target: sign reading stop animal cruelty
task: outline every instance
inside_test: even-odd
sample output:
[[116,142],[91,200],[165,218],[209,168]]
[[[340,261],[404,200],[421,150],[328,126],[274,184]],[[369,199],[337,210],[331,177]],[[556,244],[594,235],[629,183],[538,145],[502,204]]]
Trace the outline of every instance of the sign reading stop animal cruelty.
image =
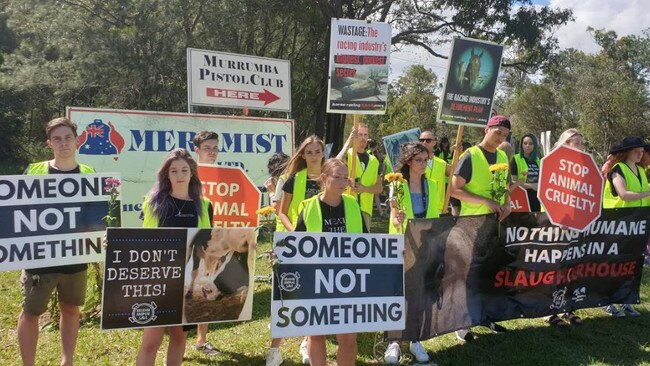
[[389,23],[372,23],[356,20],[332,18],[330,38],[329,80],[327,113],[384,114],[387,107],[389,64],[391,41],[391,28]]
[[[108,202],[110,185],[106,179],[120,176],[112,173],[102,174],[61,174],[37,176],[18,175],[10,176],[0,176],[0,222],[0,271],[35,268],[103,261],[101,242],[106,225],[102,218],[108,214]],[[119,209],[114,214],[119,222],[120,214]]]
[[271,330],[273,338],[298,336],[365,332],[403,329],[405,307],[403,285],[403,235],[326,233],[295,233],[276,233],[274,251],[280,264],[274,268]]
[[452,42],[452,51],[449,59],[447,75],[438,114],[438,120],[454,124],[460,124],[478,127],[484,127],[490,117],[493,103],[493,98],[500,67],[503,50],[503,46],[494,43],[467,38],[455,38]]
[[202,183],[204,196],[212,202],[213,208],[213,227],[257,227],[258,223],[258,217],[256,211],[260,208],[261,192],[244,172],[241,168],[229,167],[219,167],[204,165],[199,165],[198,173]]
[[256,230],[252,228],[225,229],[221,228],[211,229],[159,228],[145,229],[108,228],[101,327],[107,329],[136,328],[225,321],[250,320],[252,313],[253,293],[254,253],[251,249],[256,245]]
[[585,152],[577,150],[567,146],[560,146],[543,158],[541,162],[538,197],[548,215],[551,222],[557,225],[562,225],[579,231],[583,230],[591,223],[598,219],[601,213],[603,185],[604,179],[591,155]]
[[238,108],[247,107],[251,109],[291,112],[291,103],[290,64],[288,60],[284,60],[188,48],[187,53],[188,101],[189,105],[197,105],[232,108]]

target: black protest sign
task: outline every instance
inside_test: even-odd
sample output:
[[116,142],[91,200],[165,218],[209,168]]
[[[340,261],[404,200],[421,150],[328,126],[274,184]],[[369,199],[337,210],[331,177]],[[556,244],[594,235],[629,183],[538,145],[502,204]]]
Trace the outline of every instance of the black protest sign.
[[[6,218],[0,221],[0,271],[46,267],[94,262],[103,260],[101,241],[106,225],[103,218],[109,213],[108,201],[111,195],[111,186],[106,182],[116,174],[62,174],[60,175],[34,176],[17,175],[0,177],[0,217]],[[120,218],[120,203],[118,198],[113,204],[118,208],[114,214],[118,223]],[[119,197],[119,187],[115,187],[117,193]]]
[[271,332],[274,337],[347,333],[400,329],[404,327],[403,248],[403,237],[399,235],[381,235],[334,233],[280,233],[275,236],[275,251],[279,264],[274,268]]
[[490,117],[493,103],[493,98],[499,72],[503,50],[503,46],[494,43],[467,38],[454,38],[452,45],[452,51],[449,59],[447,76],[438,114],[438,120],[453,124],[460,124],[480,127],[484,127]]
[[207,229],[161,228],[122,229],[110,228],[107,232],[107,242],[102,313],[102,329],[136,328],[224,321],[249,320],[252,314],[252,281],[254,253],[248,249],[255,246],[256,232],[254,228],[227,229],[223,228]]
[[573,230],[564,230],[551,224],[544,213],[513,213],[500,225],[494,215],[487,215],[410,221],[405,237],[405,273],[406,299],[409,304],[405,330],[401,332],[389,332],[389,339],[422,340],[460,329],[496,321],[527,317],[539,317],[563,312],[615,303],[638,303],[644,250],[650,234],[647,227],[650,208],[629,209],[604,210],[600,219],[592,224],[583,233]]

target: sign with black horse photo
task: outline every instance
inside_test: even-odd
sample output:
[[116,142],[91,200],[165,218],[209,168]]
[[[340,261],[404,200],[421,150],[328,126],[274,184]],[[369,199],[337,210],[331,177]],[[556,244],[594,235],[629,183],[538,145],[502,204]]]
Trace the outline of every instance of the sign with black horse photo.
[[101,329],[116,329],[246,320],[250,320],[252,315],[254,259],[257,232],[255,228],[225,228],[203,229],[166,228],[146,229],[108,228]]

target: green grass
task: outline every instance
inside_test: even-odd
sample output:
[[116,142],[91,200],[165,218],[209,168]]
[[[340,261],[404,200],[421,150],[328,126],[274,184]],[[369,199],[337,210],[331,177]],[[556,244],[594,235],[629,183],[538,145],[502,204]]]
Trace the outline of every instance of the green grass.
[[[522,319],[502,322],[511,331],[501,334],[493,334],[480,327],[475,328],[477,339],[469,344],[462,344],[451,333],[423,342],[431,357],[439,365],[650,365],[650,270],[645,268],[641,292],[642,304],[636,307],[643,315],[637,318],[614,319],[598,309],[589,309],[576,311],[585,320],[582,326],[562,330],[549,327],[542,319]],[[252,321],[240,323],[212,324],[207,338],[223,352],[219,356],[207,359],[192,349],[195,339],[194,331],[189,334],[184,365],[264,365],[264,356],[271,340],[269,332],[271,288],[269,283],[259,282],[255,284],[255,294]],[[134,363],[141,338],[140,330],[102,332],[97,321],[83,324],[80,334],[75,359],[76,365],[130,365]],[[19,365],[20,361],[15,329],[21,303],[19,272],[0,272],[0,365]],[[37,365],[58,365],[60,361],[60,344],[57,330],[41,330],[37,355]],[[373,354],[373,346],[379,339],[379,333],[359,334],[359,354],[357,360],[358,365],[381,365]],[[285,339],[282,350],[286,366],[300,365],[298,352],[300,338]],[[271,271],[265,258],[257,260],[256,275],[268,275]],[[270,249],[270,242],[267,236],[258,247],[260,252]],[[157,358],[157,365],[163,365],[165,343]],[[335,345],[329,342],[330,361],[334,362]]]

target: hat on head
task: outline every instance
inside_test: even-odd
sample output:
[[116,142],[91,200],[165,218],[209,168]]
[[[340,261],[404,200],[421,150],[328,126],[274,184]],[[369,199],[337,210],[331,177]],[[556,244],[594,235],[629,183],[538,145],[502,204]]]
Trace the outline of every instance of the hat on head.
[[633,136],[631,137],[625,137],[620,144],[615,145],[610,149],[609,154],[612,154],[626,151],[634,148],[643,147],[646,151],[650,151],[650,144],[646,143],[642,138]]
[[495,115],[489,119],[486,127],[495,127],[500,126],[504,127],[508,129],[511,129],[511,124],[509,120],[506,116],[502,115]]

